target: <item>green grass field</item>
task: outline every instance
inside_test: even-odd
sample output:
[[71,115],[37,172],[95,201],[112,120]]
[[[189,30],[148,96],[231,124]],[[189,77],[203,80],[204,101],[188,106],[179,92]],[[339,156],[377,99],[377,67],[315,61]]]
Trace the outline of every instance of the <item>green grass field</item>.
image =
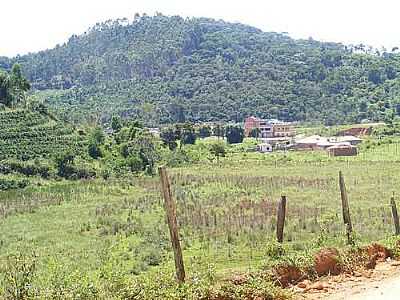
[[[363,145],[359,157],[331,158],[323,152],[279,152],[267,155],[256,153],[243,153],[232,148],[226,157],[217,162],[204,161],[195,165],[168,170],[177,206],[178,221],[180,225],[185,262],[190,276],[196,273],[200,264],[210,266],[217,278],[223,278],[232,273],[250,270],[255,272],[271,263],[276,227],[276,206],[281,195],[287,196],[288,202],[284,246],[292,252],[302,252],[324,246],[344,247],[346,241],[342,221],[338,180],[339,169],[343,171],[348,192],[356,241],[360,243],[383,240],[392,236],[394,231],[389,204],[390,196],[400,194],[399,157],[397,139],[387,143],[370,142],[370,146]],[[111,291],[103,291],[105,281],[110,282],[110,278],[121,278],[125,281],[164,269],[173,271],[173,260],[160,192],[159,179],[147,177],[131,177],[123,179],[82,181],[45,181],[39,186],[31,186],[22,190],[0,192],[0,260],[4,272],[10,262],[10,255],[22,252],[36,263],[34,285],[54,293],[55,287],[64,286],[61,298],[90,299],[98,295],[110,295]],[[76,297],[76,291],[87,296]],[[67,296],[66,289],[74,296]],[[7,282],[3,275],[2,282]],[[56,298],[53,293],[49,298]]]

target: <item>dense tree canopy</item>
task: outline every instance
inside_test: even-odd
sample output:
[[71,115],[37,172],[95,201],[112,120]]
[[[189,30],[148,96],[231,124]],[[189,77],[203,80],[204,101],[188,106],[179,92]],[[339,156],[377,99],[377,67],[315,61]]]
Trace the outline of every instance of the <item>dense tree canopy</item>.
[[169,17],[158,14],[154,17],[146,16],[137,17],[132,21],[118,20],[97,24],[83,35],[71,37],[68,42],[53,49],[10,59],[0,58],[0,68],[9,68],[12,63],[19,62],[41,97],[64,114],[67,119],[79,121],[95,117],[107,122],[113,114],[138,117],[147,125],[176,122],[220,121],[242,121],[246,116],[253,115],[270,118],[278,118],[288,121],[321,121],[329,124],[360,121],[364,119],[382,120],[389,111],[400,112],[396,109],[400,102],[400,54],[383,49],[378,51],[364,45],[347,46],[335,43],[324,43],[313,40],[295,40],[284,34],[262,31],[252,27],[204,18],[185,19],[177,16]]
[[244,138],[244,132],[243,128],[237,126],[233,126],[229,125],[231,126],[227,126],[225,130],[226,134],[226,138],[228,143],[231,144],[242,143]]
[[6,106],[10,107],[17,104],[21,102],[25,99],[25,92],[30,89],[30,84],[26,78],[22,75],[21,68],[18,64],[15,64],[9,73],[0,70],[0,103]]

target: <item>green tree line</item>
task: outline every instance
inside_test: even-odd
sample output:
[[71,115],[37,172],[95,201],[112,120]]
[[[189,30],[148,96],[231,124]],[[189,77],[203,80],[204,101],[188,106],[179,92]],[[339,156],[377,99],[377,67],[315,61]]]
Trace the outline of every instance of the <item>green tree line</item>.
[[363,45],[347,45],[315,41],[311,39],[296,40],[283,33],[267,32],[245,25],[203,18],[186,18],[157,14],[156,16],[136,15],[132,20],[120,19],[97,24],[81,35],[73,35],[67,42],[52,49],[13,58],[0,58],[0,68],[9,68],[14,63],[19,63],[30,80],[37,94],[66,119],[73,121],[85,121],[90,116],[108,122],[113,114],[139,119],[148,126],[155,126],[159,124],[206,121],[242,121],[246,116],[253,115],[268,118],[277,118],[287,121],[318,122],[329,124],[383,120],[387,114],[399,114],[400,92],[400,56],[397,52],[397,48],[377,50]]

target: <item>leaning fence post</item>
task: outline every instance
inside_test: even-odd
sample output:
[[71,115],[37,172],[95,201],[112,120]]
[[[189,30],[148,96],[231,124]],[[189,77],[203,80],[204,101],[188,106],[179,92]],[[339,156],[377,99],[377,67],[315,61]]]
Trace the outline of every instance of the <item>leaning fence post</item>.
[[396,203],[393,195],[391,198],[390,202],[391,206],[393,219],[395,227],[395,233],[396,235],[400,235],[400,226],[398,213]]
[[343,220],[346,227],[347,238],[348,240],[348,244],[353,244],[354,242],[352,238],[352,225],[350,216],[350,212],[347,194],[347,193],[342,172],[343,171],[339,171],[339,183],[341,195],[342,205]]
[[277,219],[277,229],[276,233],[277,237],[277,240],[279,243],[283,243],[283,239],[284,227],[286,212],[286,196],[281,196],[281,199],[278,204]]
[[176,207],[175,203],[172,198],[172,194],[168,177],[165,167],[159,167],[159,173],[161,181],[163,197],[164,197],[164,206],[166,211],[168,224],[170,233],[171,241],[174,253],[174,258],[175,262],[177,281],[182,284],[185,280],[185,274],[183,258],[179,239],[178,226],[176,218]]

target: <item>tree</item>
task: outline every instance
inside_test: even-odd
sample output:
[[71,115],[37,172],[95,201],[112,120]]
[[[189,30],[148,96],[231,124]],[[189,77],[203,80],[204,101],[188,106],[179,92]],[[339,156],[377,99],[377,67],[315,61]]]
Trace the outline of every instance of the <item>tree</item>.
[[89,136],[88,152],[89,156],[95,159],[99,159],[98,158],[103,156],[103,151],[102,147],[105,141],[105,136],[103,131],[100,127],[96,127],[92,132],[90,138]]
[[12,101],[12,97],[10,93],[11,93],[10,86],[10,82],[8,74],[0,71],[0,103],[5,104],[3,105],[9,106]]
[[378,68],[374,68],[370,70],[369,69],[368,76],[368,80],[374,83],[374,84],[378,84],[382,83],[382,77],[381,72]]
[[170,150],[172,150],[176,149],[177,145],[177,143],[176,141],[180,139],[180,135],[175,126],[169,126],[167,127],[166,127],[161,130],[160,137],[164,145],[168,146]]
[[126,159],[126,163],[130,168],[132,172],[136,172],[145,171],[147,174],[152,175],[154,174],[156,161],[159,159],[154,140],[154,137],[149,133],[144,130],[140,131],[135,138],[125,143],[121,144],[120,148],[122,156]]
[[386,110],[385,113],[384,117],[384,121],[389,127],[392,126],[393,126],[393,122],[395,117],[395,113],[394,110],[390,109],[388,110]]
[[221,138],[219,137],[224,137],[225,133],[225,128],[221,125],[218,124],[213,127],[213,135],[218,137],[219,140]]
[[186,121],[185,110],[184,105],[177,101],[173,101],[169,106],[170,110],[171,120],[172,122],[181,123],[185,122]]
[[226,135],[227,141],[229,144],[242,143],[244,138],[244,132],[243,128],[236,126],[230,126],[226,127]]
[[144,122],[148,126],[156,126],[158,122],[156,107],[153,103],[146,102],[141,105],[141,109],[142,113],[141,115]]
[[261,132],[260,128],[253,128],[250,133],[250,137],[252,137],[258,139],[260,136]]
[[114,115],[113,117],[112,115],[111,122],[111,127],[115,132],[119,132],[123,126],[123,124],[121,118],[118,116]]
[[210,137],[211,135],[211,130],[210,126],[206,125],[204,125],[200,127],[198,133],[199,137],[202,138]]
[[181,132],[181,145],[192,144],[192,145],[195,144],[197,136],[196,135],[193,125],[189,124],[185,124],[182,129]]
[[69,178],[73,173],[74,175],[75,170],[74,166],[75,154],[69,151],[66,152],[59,155],[55,158],[58,174],[58,176],[66,178]]
[[25,94],[30,88],[30,83],[22,74],[21,68],[19,64],[14,64],[12,68],[10,73],[8,74],[4,72],[0,72],[0,103],[1,103],[9,107],[13,106],[25,100]]

